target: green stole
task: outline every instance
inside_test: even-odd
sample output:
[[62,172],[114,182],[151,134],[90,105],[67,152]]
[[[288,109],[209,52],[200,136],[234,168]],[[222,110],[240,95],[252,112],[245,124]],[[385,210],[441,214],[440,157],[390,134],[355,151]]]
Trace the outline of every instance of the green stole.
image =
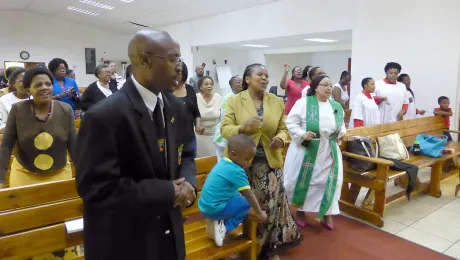
[[[318,216],[318,219],[322,219],[332,203],[337,185],[338,169],[338,162],[337,139],[343,123],[344,113],[343,109],[339,103],[328,99],[334,111],[335,119],[337,127],[335,132],[331,136],[329,140],[333,158],[333,164],[329,173],[324,194],[322,199]],[[320,141],[319,139],[309,140],[308,148],[306,150],[295,188],[292,202],[294,206],[299,207],[303,206],[306,198],[318,152]],[[316,133],[316,137],[320,139],[319,105],[316,96],[307,96],[306,115],[306,131],[310,131]]]

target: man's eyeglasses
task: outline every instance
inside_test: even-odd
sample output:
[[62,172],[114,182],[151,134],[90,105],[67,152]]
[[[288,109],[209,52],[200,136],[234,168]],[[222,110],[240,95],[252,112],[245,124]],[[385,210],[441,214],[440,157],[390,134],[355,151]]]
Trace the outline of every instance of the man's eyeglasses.
[[176,54],[177,55],[172,55],[164,56],[153,53],[147,52],[143,52],[161,59],[167,60],[173,63],[179,63],[183,61],[182,57],[181,56]]

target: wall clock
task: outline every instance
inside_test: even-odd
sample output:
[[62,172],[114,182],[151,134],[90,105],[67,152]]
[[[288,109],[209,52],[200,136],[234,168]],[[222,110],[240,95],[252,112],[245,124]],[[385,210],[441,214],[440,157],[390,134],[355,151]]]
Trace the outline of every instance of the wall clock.
[[25,60],[29,59],[30,55],[27,51],[23,51],[20,53],[20,57],[24,60]]

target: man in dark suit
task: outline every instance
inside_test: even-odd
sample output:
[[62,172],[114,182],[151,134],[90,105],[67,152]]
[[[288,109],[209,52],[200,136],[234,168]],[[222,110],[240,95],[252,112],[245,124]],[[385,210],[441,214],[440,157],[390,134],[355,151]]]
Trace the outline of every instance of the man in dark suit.
[[80,127],[77,145],[76,175],[77,189],[84,202],[84,225],[85,259],[92,260],[116,259],[121,260],[162,260],[185,259],[185,248],[181,207],[190,207],[196,199],[196,168],[190,146],[192,134],[188,130],[185,108],[180,100],[170,93],[178,83],[178,78],[181,67],[179,44],[166,32],[149,30],[142,30],[135,35],[129,43],[128,54],[132,64],[132,77],[127,81],[122,89],[95,105],[85,115]]

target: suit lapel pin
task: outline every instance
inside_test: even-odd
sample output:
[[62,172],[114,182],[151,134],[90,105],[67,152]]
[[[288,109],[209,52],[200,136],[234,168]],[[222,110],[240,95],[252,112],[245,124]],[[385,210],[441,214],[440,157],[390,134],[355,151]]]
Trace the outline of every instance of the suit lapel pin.
[[175,120],[173,116],[171,119],[171,123],[173,124]]

